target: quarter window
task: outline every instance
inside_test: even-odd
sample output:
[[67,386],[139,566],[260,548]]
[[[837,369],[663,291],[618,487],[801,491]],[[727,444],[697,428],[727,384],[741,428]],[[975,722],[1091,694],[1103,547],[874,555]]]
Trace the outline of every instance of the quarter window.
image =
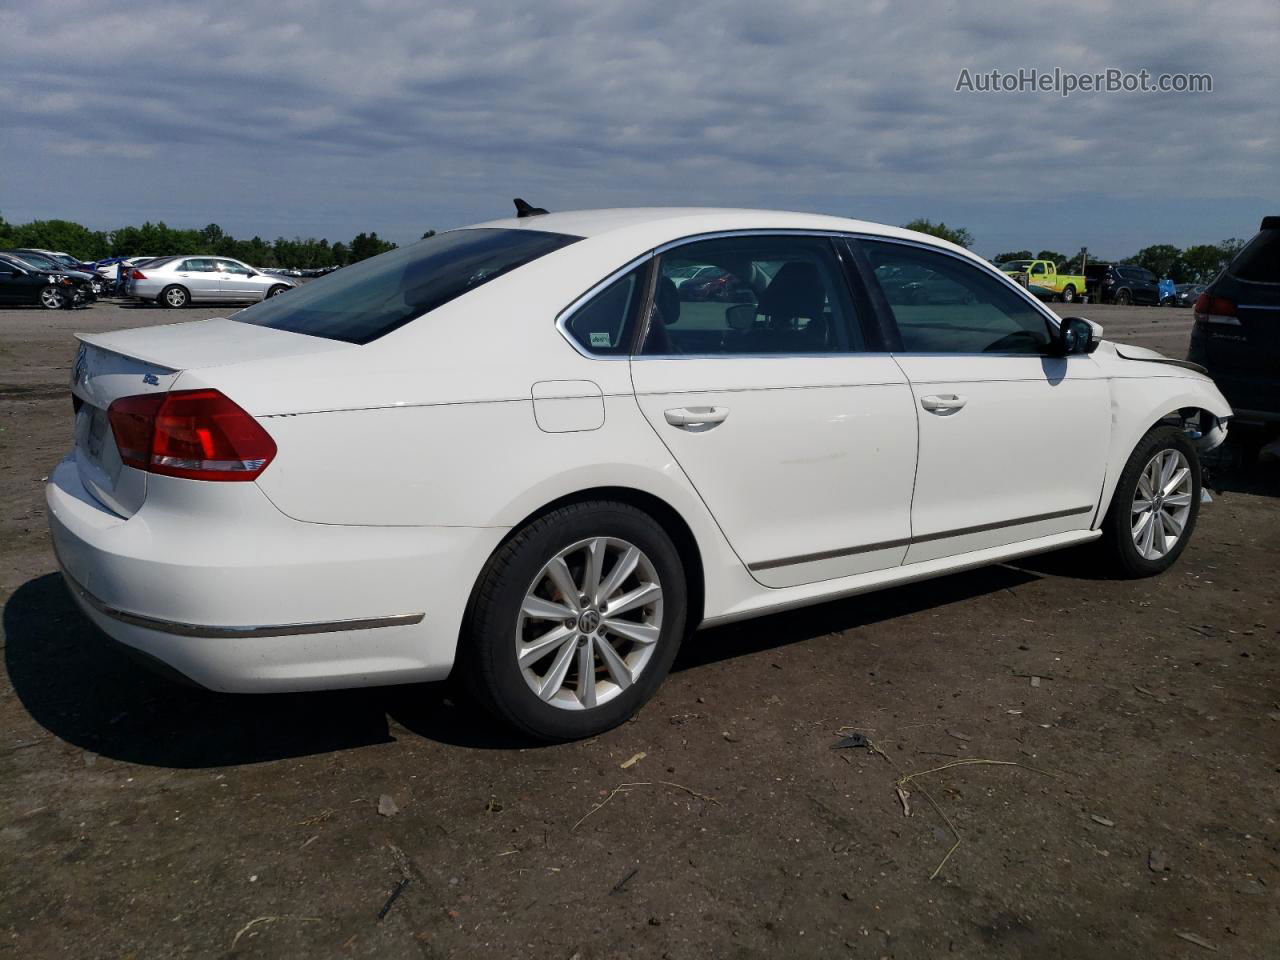
[[821,354],[863,349],[842,267],[826,238],[797,236],[763,236],[697,241],[675,248],[661,256],[651,315],[641,353],[648,355],[722,355]]
[[862,241],[876,278],[893,314],[906,353],[1043,353],[1051,341],[1049,324],[1040,312],[1007,283],[953,256],[904,245],[879,241]]
[[630,351],[636,313],[644,294],[643,278],[647,275],[644,266],[627,273],[608,285],[574,313],[564,325],[569,335],[585,352],[602,356],[618,355],[627,356]]

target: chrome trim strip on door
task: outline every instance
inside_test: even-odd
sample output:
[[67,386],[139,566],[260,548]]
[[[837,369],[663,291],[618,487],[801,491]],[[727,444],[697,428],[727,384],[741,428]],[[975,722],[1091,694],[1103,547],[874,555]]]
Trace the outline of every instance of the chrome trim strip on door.
[[814,562],[881,550],[925,543],[1015,526],[1091,513],[1096,505],[1089,505],[1009,520],[954,529],[937,533],[897,540],[874,543],[748,564],[748,569],[754,572],[803,563]]
[[119,609],[98,598],[81,585],[63,567],[62,572],[69,588],[85,603],[99,613],[123,623],[177,636],[217,639],[266,638],[338,632],[417,624],[424,619],[425,613],[407,614],[358,619],[273,625],[239,626],[220,626],[184,623],[146,616]]

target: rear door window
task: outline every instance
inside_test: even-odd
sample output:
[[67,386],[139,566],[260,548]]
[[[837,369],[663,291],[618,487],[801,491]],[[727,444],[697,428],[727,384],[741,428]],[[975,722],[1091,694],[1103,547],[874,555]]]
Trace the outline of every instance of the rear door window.
[[829,239],[809,236],[752,236],[689,242],[661,254],[654,295],[654,304],[641,353],[652,356],[694,355],[709,356],[798,355],[863,351],[864,347],[843,268]]
[[233,315],[235,321],[364,345],[500,276],[581,239],[575,236],[525,229],[479,228],[445,232],[330,273],[290,292],[289,296],[270,298]]

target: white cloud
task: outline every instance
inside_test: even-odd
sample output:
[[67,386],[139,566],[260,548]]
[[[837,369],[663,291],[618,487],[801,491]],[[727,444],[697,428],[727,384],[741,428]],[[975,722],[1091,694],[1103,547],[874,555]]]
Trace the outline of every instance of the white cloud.
[[[687,202],[806,207],[896,220],[924,214],[964,222],[989,243],[1017,235],[1038,213],[1058,204],[1063,229],[1079,232],[1080,210],[1090,210],[1114,236],[1128,237],[1172,202],[1201,201],[1219,216],[1172,239],[1216,239],[1241,217],[1280,208],[1274,178],[1280,127],[1272,64],[1280,39],[1280,6],[1272,0],[1169,4],[1150,0],[1057,5],[1050,14],[1037,5],[778,3],[700,0],[659,8],[578,0],[551,0],[520,9],[490,0],[459,9],[398,0],[352,2],[321,10],[298,0],[270,4],[116,1],[109,14],[88,0],[69,0],[0,14],[0,82],[9,110],[0,138],[6,166],[34,187],[4,201],[7,217],[62,215],[109,226],[104,217],[217,220],[233,232],[349,232],[370,227],[402,236],[494,215],[517,192],[554,207],[624,203]],[[956,94],[959,72],[1056,67],[1081,73],[1105,69],[1212,72],[1215,92],[1197,95]],[[130,171],[149,186],[134,217],[75,185],[96,154],[130,158]],[[45,142],[59,142],[60,162],[45,167]]]

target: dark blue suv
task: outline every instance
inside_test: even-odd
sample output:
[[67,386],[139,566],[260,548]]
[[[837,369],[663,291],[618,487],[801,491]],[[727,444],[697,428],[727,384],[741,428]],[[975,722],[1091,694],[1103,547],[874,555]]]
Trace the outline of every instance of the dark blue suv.
[[1188,359],[1205,367],[1234,409],[1236,422],[1258,422],[1280,426],[1280,215],[1264,217],[1259,232],[1197,299]]

